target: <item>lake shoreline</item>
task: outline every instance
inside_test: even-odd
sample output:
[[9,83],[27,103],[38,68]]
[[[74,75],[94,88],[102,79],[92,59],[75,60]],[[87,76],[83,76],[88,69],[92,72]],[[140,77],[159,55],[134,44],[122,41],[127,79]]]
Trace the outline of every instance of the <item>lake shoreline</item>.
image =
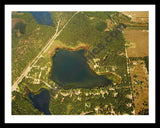
[[88,50],[89,46],[88,44],[84,45],[85,44],[80,44],[80,46],[75,47],[71,47],[67,46],[69,47],[65,46],[57,46],[54,48],[53,49],[50,53],[49,51],[49,55],[52,56],[53,56],[56,50],[59,49],[63,49],[61,50],[65,49],[64,50],[77,51],[81,48],[85,48],[83,49]]

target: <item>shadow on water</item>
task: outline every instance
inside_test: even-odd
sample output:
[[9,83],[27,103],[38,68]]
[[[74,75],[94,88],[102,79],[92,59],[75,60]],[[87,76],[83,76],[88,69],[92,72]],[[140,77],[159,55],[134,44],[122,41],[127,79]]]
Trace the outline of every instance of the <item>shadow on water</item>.
[[49,105],[50,95],[48,91],[49,90],[47,90],[43,88],[42,88],[40,93],[36,95],[34,93],[30,92],[28,94],[29,97],[33,103],[34,107],[38,109],[39,111],[44,113],[46,115],[51,115],[50,111],[49,110]]

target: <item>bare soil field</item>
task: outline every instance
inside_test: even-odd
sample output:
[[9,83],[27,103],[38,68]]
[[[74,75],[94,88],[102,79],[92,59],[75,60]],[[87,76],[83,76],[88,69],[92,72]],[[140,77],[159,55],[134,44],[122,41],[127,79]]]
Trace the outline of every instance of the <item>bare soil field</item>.
[[131,21],[136,22],[144,23],[148,23],[148,19],[149,15],[148,11],[127,11],[125,12],[126,11],[122,12],[124,14],[130,17],[131,17]]
[[131,46],[127,48],[127,51],[128,57],[141,57],[148,56],[149,53],[148,48],[149,47],[148,40],[148,31],[146,30],[124,30],[124,36],[127,42],[128,41],[129,41],[131,45],[129,45]]

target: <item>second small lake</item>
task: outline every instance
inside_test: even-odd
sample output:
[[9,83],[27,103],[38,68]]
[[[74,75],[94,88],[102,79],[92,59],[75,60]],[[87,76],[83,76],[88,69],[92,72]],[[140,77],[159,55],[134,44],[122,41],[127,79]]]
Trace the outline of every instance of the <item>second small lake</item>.
[[51,115],[50,111],[49,110],[49,104],[50,96],[49,91],[43,88],[40,90],[40,93],[36,95],[33,93],[29,92],[28,97],[29,95],[29,97],[33,103],[34,107],[38,109],[39,111],[44,113],[46,115]]

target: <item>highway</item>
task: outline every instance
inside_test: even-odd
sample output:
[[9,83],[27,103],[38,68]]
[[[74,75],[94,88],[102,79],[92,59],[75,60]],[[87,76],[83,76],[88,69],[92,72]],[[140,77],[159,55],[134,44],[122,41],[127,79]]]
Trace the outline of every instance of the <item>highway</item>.
[[12,86],[11,89],[13,91],[18,91],[16,90],[18,87],[18,85],[22,80],[28,73],[32,67],[33,66],[34,66],[42,55],[42,54],[46,52],[55,40],[67,25],[75,15],[79,13],[80,12],[77,12],[72,15],[72,16],[61,29],[58,33],[58,30],[60,22],[60,21],[59,19],[58,23],[55,34],[54,34],[48,42],[39,53],[26,67],[22,72],[21,74]]

